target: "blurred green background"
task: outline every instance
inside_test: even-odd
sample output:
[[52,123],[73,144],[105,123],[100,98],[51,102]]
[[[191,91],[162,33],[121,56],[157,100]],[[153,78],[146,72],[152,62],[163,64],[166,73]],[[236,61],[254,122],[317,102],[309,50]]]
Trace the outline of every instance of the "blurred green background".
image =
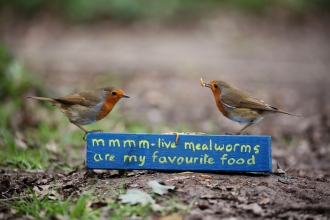
[[268,0],[270,1],[256,0],[243,1],[237,0],[229,0],[225,1],[211,0],[200,1],[194,0],[174,0],[162,1],[140,0],[135,1],[127,0],[97,0],[93,1],[83,0],[74,0],[70,1],[62,0],[55,1],[33,0],[28,1],[20,0],[14,0],[10,1],[1,1],[0,5],[1,19],[10,19],[17,16],[30,18],[41,14],[50,13],[55,16],[59,17],[68,21],[91,22],[108,19],[124,22],[134,22],[138,20],[147,20],[152,19],[156,22],[176,22],[193,18],[198,18],[206,15],[210,13],[215,13],[221,10],[239,10],[243,12],[251,13],[266,16],[271,15],[275,15],[280,12],[289,14],[291,16],[307,16],[313,14],[328,13],[330,8],[330,3],[326,0],[316,0],[312,1],[306,0]]
[[212,0],[199,1],[193,0],[176,0],[162,1],[140,0],[135,1],[127,0],[97,0],[93,1],[83,0],[74,0],[70,1],[62,0],[55,1],[33,0],[28,1],[20,0],[14,0],[10,1],[0,1],[1,22],[5,22],[11,19],[22,18],[30,18],[46,14],[50,14],[58,18],[66,20],[68,22],[95,22],[106,19],[128,23],[139,21],[146,21],[156,23],[160,22],[169,23],[188,21],[192,19],[199,19],[210,14],[228,10],[240,11],[240,12],[263,16],[287,16],[301,19],[307,16],[314,15],[318,16],[322,13],[329,13],[330,5],[329,1],[325,0],[316,0],[312,1],[306,0],[271,0],[267,1],[259,0],[251,0],[247,1],[233,0],[222,1]]

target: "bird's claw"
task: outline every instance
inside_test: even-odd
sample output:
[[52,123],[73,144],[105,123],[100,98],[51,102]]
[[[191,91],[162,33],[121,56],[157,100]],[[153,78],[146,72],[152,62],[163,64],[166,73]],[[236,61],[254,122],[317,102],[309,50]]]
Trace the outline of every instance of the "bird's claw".
[[99,132],[104,132],[101,130],[93,130],[85,132],[85,135],[83,136],[83,140],[86,141],[86,137],[88,133]]
[[281,167],[279,163],[277,161],[277,168],[274,173],[274,174],[281,175],[286,174],[286,173]]
[[86,141],[86,137],[89,132],[85,132],[85,135],[83,136],[83,140]]

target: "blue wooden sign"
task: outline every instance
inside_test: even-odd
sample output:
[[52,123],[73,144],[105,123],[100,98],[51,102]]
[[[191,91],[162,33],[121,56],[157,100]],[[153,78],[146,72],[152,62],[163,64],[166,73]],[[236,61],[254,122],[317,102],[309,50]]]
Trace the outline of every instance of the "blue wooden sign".
[[225,171],[248,172],[272,172],[271,147],[271,136],[229,135],[206,135],[180,134],[178,144],[175,143],[176,138],[176,134],[149,134],[109,133],[89,133],[87,137],[87,152],[86,167],[92,169],[112,169],[135,170],[155,170],[178,171]]

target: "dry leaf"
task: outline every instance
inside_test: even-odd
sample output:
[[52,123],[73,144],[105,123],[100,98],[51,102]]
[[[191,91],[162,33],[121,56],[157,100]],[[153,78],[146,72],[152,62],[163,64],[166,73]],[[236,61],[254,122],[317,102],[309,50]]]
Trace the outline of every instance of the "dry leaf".
[[153,192],[160,195],[167,194],[169,190],[174,190],[175,188],[175,186],[168,186],[160,184],[160,181],[154,180],[148,182],[148,186],[152,188]]
[[253,203],[248,205],[245,204],[237,206],[237,207],[241,208],[245,210],[250,210],[256,215],[262,215],[263,210],[257,203]]
[[38,197],[41,199],[45,198],[45,196],[49,194],[49,189],[50,185],[46,185],[42,186],[35,186],[34,185],[33,190],[37,196]]
[[51,141],[50,139],[50,143],[49,141],[45,146],[46,149],[52,152],[56,153],[58,150],[58,144],[52,139]]
[[127,191],[126,194],[122,195],[119,196],[119,199],[123,200],[120,202],[125,203],[129,203],[133,205],[137,204],[138,203],[142,204],[144,206],[148,204],[149,203],[154,204],[155,202],[150,195],[142,191],[135,189],[131,189]]

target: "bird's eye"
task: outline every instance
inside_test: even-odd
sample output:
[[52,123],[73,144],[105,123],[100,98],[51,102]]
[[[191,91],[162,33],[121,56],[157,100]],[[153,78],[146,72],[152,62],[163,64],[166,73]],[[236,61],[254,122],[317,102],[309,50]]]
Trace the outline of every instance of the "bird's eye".
[[214,86],[214,88],[218,88],[219,87],[216,83]]
[[117,95],[117,93],[115,92],[110,93],[113,95]]

